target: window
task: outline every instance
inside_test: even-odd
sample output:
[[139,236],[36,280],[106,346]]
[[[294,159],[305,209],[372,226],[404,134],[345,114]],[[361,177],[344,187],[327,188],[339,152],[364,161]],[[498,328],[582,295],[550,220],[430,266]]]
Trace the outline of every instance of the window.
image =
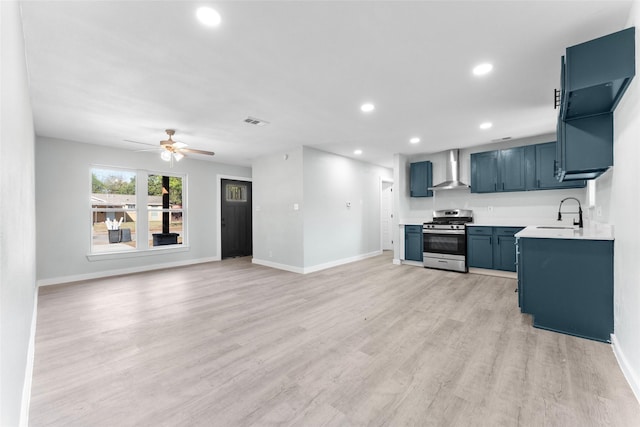
[[247,202],[247,186],[242,184],[232,184],[230,183],[226,185],[226,201],[231,202]]
[[95,253],[132,250],[136,248],[136,175],[135,171],[119,170],[113,170],[94,168],[92,174],[91,210],[92,224],[91,251]]
[[182,177],[177,176],[157,175],[148,175],[148,196],[147,205],[149,233],[150,238],[149,245],[154,247],[175,244],[183,244],[183,224]]
[[91,169],[92,181],[91,204],[91,254],[97,254],[123,252],[133,252],[161,247],[175,247],[186,243],[186,212],[183,186],[186,180],[186,176],[153,173],[141,170],[130,170],[95,167]]

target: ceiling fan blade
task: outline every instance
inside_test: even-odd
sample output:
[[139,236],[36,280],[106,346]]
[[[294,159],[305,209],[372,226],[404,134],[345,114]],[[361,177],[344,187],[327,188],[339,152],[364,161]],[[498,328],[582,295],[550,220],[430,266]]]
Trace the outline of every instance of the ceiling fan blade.
[[209,155],[213,155],[216,153],[209,151],[195,149],[183,148],[179,151],[194,153],[197,154]]
[[133,143],[138,144],[152,146],[156,146],[156,144],[151,144],[137,141],[131,140],[122,140],[125,142]]
[[161,151],[161,148],[149,148],[151,149],[146,149],[134,150],[134,152],[146,152]]
[[173,147],[177,149],[182,149],[187,147],[188,145],[182,142],[176,141],[173,142]]

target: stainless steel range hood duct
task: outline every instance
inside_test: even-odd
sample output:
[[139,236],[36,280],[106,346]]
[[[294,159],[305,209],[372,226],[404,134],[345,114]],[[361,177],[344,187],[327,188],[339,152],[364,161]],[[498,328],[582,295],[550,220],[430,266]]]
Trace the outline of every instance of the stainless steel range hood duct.
[[446,181],[443,182],[428,189],[431,190],[450,190],[469,189],[470,187],[466,184],[460,181],[459,150],[457,149],[453,149],[446,152],[447,159],[446,164]]

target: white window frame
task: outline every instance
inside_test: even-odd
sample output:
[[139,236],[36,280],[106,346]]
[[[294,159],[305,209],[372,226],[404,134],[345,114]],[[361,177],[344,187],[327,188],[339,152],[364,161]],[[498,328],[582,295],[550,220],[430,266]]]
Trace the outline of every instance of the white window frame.
[[[87,258],[91,261],[114,259],[122,259],[153,255],[160,253],[184,252],[189,251],[188,224],[188,175],[184,173],[177,173],[111,166],[96,164],[91,164],[89,170],[89,199],[91,199],[92,189],[92,174],[95,169],[111,170],[135,173],[136,179],[136,209],[120,208],[108,208],[103,211],[136,212],[136,247],[130,250],[110,252],[93,252],[93,215],[96,211],[89,202],[89,240]],[[182,211],[182,243],[175,245],[166,245],[153,247],[149,245],[149,228],[148,217],[149,213],[148,200],[148,181],[149,175],[171,176],[182,178],[182,208],[178,210],[171,209],[165,210],[171,212]]]

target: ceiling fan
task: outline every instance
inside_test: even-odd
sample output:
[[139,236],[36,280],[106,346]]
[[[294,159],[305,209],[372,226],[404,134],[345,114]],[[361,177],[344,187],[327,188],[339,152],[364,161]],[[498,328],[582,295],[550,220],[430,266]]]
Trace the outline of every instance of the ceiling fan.
[[[185,148],[189,145],[182,142],[174,141],[171,137],[176,134],[174,129],[165,129],[169,139],[160,141],[161,159],[168,162],[171,162],[171,166],[173,165],[173,161],[179,161],[186,156],[185,153],[192,153],[206,155],[214,155],[214,152],[196,149]],[[125,141],[146,145],[152,145],[135,141],[127,140]],[[149,150],[138,150],[141,151],[151,151]],[[154,151],[158,149],[154,147]]]

